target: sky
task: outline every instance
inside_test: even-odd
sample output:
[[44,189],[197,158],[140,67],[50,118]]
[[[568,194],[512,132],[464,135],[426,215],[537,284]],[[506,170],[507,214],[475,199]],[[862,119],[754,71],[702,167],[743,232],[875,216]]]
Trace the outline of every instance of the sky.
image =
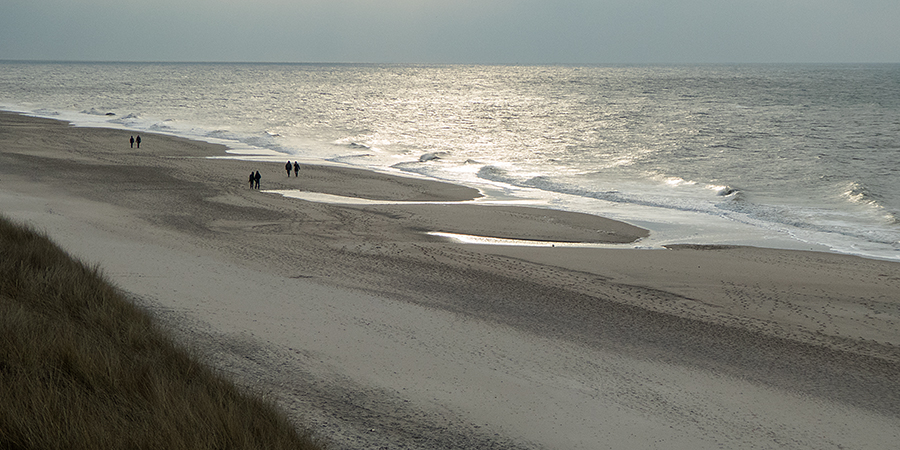
[[514,64],[789,63],[900,63],[900,0],[286,0],[3,0],[0,6],[0,60],[252,62],[445,63]]

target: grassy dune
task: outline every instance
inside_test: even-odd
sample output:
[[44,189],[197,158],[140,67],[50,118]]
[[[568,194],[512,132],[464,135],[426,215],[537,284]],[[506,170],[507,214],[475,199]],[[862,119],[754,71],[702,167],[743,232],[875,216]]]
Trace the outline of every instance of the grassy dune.
[[239,389],[181,349],[141,310],[124,299],[100,274],[97,267],[87,267],[69,256],[43,235],[0,217],[0,448],[9,449],[280,449],[314,449],[322,447],[308,434],[299,430],[270,404]]

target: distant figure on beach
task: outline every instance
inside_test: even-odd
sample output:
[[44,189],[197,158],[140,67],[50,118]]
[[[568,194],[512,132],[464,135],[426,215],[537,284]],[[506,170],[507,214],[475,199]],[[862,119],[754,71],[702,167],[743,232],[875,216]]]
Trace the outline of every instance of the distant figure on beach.
[[132,135],[130,138],[130,142],[131,148],[134,148],[135,140],[134,136]]
[[293,164],[293,166],[295,177],[296,177],[300,176],[298,175],[300,167],[300,166],[296,160]]
[[141,140],[141,138],[138,134],[135,141],[137,145],[137,148],[140,148]]
[[249,176],[249,186],[252,190],[254,188],[255,176],[255,174],[252,170]]
[[258,189],[260,188],[260,182],[261,176],[259,172],[260,171],[256,171],[254,176],[255,184],[255,188]]
[[287,172],[287,176],[290,177],[291,170],[293,166],[292,165],[290,161],[288,161],[285,166]]

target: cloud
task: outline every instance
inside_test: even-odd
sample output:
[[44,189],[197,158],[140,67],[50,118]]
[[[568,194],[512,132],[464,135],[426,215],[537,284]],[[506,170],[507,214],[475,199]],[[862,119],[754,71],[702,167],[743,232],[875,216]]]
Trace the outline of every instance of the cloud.
[[740,62],[900,62],[900,28],[891,22],[900,15],[900,2],[884,0],[742,0],[731,2],[708,0],[465,0],[451,1],[421,0],[154,0],[7,0],[0,22],[0,59],[207,61],[553,63]]

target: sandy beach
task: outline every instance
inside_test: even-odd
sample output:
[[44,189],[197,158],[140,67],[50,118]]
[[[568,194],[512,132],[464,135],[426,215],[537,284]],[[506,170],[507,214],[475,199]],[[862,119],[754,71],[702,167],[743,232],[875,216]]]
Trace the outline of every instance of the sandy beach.
[[[600,217],[519,206],[493,206],[471,202],[480,192],[466,187],[334,166],[302,165],[298,177],[286,177],[283,163],[208,158],[225,155],[225,147],[162,135],[142,134],[141,149],[129,147],[129,131],[70,127],[67,123],[0,112],[0,214],[35,226],[81,260],[100,266],[108,278],[176,331],[199,356],[243,384],[274,399],[299,422],[308,424],[339,449],[521,448],[562,449],[846,448],[893,449],[900,436],[900,273],[898,263],[821,252],[699,245],[689,242],[664,250],[470,245],[427,234],[437,232],[562,242],[625,243],[648,236],[646,230]],[[295,199],[265,191],[290,189],[377,200],[441,203],[430,204],[336,204]],[[248,188],[248,173],[261,172],[261,191]]]

